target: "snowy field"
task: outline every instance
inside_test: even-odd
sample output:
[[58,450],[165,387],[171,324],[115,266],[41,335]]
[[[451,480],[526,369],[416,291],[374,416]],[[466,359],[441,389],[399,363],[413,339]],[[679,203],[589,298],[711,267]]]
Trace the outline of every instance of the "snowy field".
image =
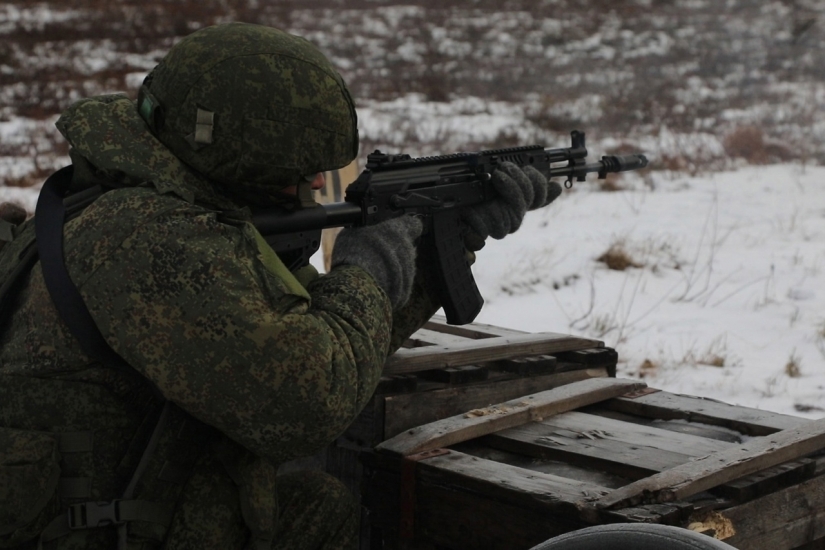
[[[619,352],[619,376],[642,377],[652,387],[780,412],[818,418],[825,414],[825,168],[794,165],[752,167],[699,177],[673,176],[655,178],[655,187],[612,192],[570,191],[544,210],[530,213],[520,231],[501,241],[492,241],[479,253],[474,272],[486,302],[478,321],[525,330],[565,332],[599,338]],[[622,271],[608,268],[600,258],[612,247],[613,257],[635,264]]]

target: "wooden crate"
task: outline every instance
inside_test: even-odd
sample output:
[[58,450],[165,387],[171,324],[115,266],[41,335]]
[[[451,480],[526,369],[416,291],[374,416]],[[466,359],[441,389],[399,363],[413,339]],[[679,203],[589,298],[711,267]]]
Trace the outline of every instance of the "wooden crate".
[[649,389],[637,381],[595,377],[474,410],[413,428],[406,428],[360,457],[367,467],[362,480],[363,501],[370,514],[362,548],[471,549],[526,549],[553,536],[595,524],[615,522],[652,522],[692,528],[723,540],[736,548],[752,550],[812,549],[825,547],[825,461],[817,456],[825,447],[825,420],[813,421]]
[[[378,444],[411,428],[474,409],[582,380],[615,376],[617,353],[600,341],[555,333],[528,333],[477,323],[460,326],[448,325],[443,317],[436,316],[410,338],[401,349],[386,362],[385,373],[373,398],[349,429],[322,453],[284,465],[281,473],[309,468],[323,469],[339,478],[359,497],[364,478],[364,458],[372,455]],[[365,506],[362,521],[362,549],[377,544],[371,519],[375,512]]]
[[[528,333],[477,323],[460,326],[448,325],[443,317],[436,316],[410,338],[386,363],[383,377],[371,401],[349,429],[320,456],[299,462],[296,467],[313,466],[323,468],[343,481],[356,494],[360,493],[363,467],[359,457],[364,453],[372,452],[375,446],[407,429],[487,405],[589,378],[615,376],[617,353],[599,341],[554,333]],[[295,463],[281,471],[295,469]]]

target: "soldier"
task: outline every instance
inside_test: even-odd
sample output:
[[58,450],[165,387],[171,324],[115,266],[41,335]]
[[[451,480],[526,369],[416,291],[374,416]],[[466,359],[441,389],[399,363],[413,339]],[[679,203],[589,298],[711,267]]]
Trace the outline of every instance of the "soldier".
[[[29,271],[21,267],[43,240],[32,220],[16,226],[0,254],[0,281],[6,294],[0,336],[0,548],[113,549],[356,548],[359,506],[338,481],[324,474],[304,472],[276,477],[278,464],[317,452],[345,430],[372,395],[386,357],[439,308],[426,268],[426,252],[415,247],[423,226],[418,218],[403,217],[371,227],[346,230],[338,238],[330,272],[321,277],[310,265],[291,273],[250,223],[250,206],[299,208],[312,202],[311,189],[324,185],[320,173],[347,165],[358,153],[356,111],[344,82],[325,57],[305,40],[271,28],[235,23],[202,29],[179,42],[144,80],[136,103],[121,95],[94,97],[71,105],[56,124],[71,146],[70,190],[78,196],[98,185],[107,190],[61,228],[65,250],[59,259],[90,318],[60,306],[65,293],[49,288],[45,248]],[[478,248],[489,234],[498,238],[518,228],[526,210],[547,204],[561,191],[537,172],[506,165],[493,176],[503,198],[465,214]],[[101,335],[106,353],[88,343],[86,330]]]

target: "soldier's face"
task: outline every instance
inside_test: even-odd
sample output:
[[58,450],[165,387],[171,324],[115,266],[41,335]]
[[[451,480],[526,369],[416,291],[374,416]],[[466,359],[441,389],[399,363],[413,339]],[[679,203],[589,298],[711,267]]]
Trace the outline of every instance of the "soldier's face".
[[[322,189],[325,185],[325,177],[323,172],[320,172],[315,175],[313,180],[311,182],[311,189],[316,190]],[[283,189],[282,192],[287,194],[294,195],[297,193],[297,186],[293,185]]]

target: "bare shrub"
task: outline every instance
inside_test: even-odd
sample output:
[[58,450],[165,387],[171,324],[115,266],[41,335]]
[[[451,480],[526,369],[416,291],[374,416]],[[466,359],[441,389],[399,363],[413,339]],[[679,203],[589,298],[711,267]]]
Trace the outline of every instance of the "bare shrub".
[[731,157],[736,158],[742,158],[752,163],[758,163],[765,158],[765,150],[764,135],[761,129],[751,126],[737,128],[726,136],[723,143],[727,154]]
[[795,156],[792,151],[782,144],[770,141],[766,138],[762,129],[754,126],[742,126],[727,134],[723,142],[726,153],[732,158],[741,158],[752,164],[768,164],[774,162],[792,160]]

